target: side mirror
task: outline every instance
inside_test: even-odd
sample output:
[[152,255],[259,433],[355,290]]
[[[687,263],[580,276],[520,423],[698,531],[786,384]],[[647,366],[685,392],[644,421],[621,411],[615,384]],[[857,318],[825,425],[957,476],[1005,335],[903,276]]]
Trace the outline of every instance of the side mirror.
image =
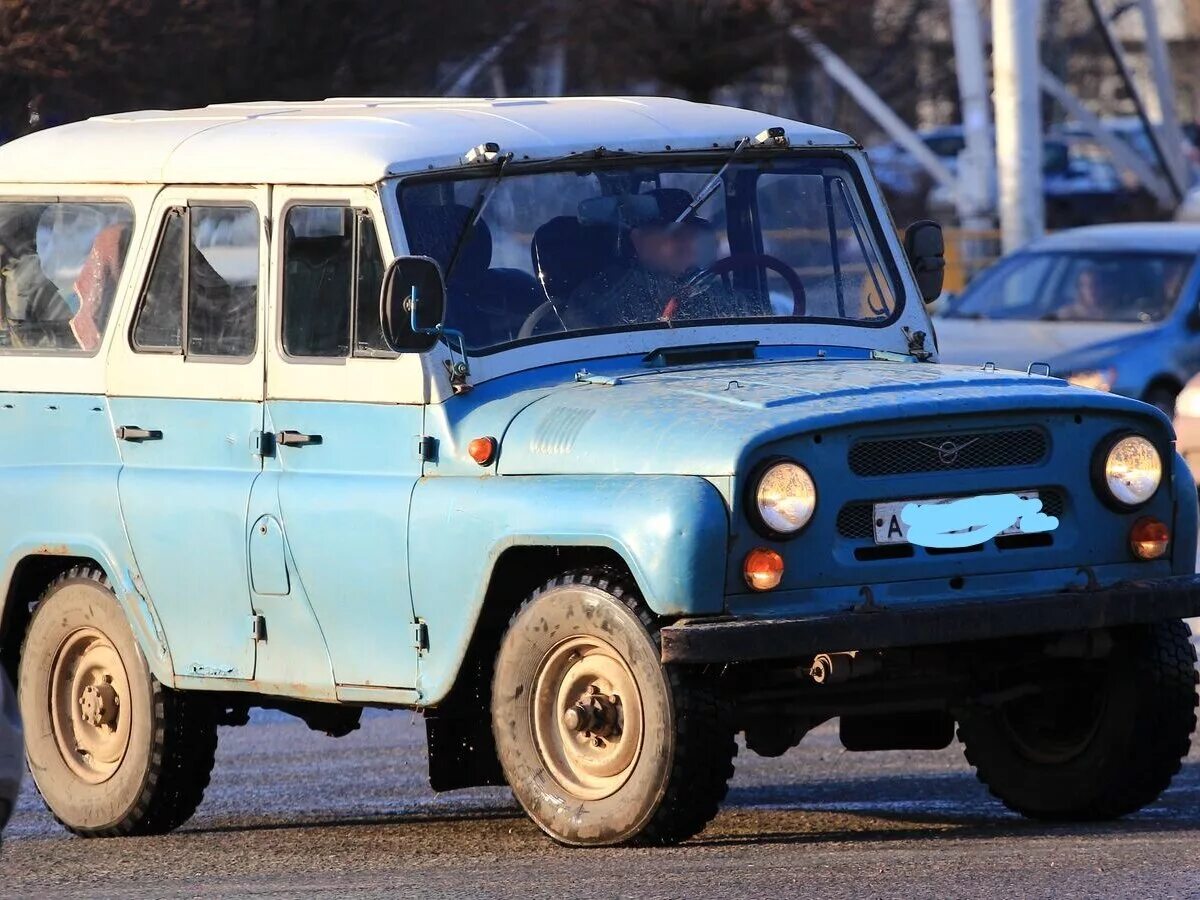
[[927,304],[935,300],[942,294],[945,269],[945,247],[942,229],[938,223],[931,220],[920,220],[913,223],[906,229],[904,237],[904,248],[913,270],[923,299]]
[[380,297],[380,320],[382,332],[392,349],[399,351],[427,349],[440,332],[445,310],[446,289],[440,265],[432,258],[420,256],[408,256],[394,258],[385,272]]

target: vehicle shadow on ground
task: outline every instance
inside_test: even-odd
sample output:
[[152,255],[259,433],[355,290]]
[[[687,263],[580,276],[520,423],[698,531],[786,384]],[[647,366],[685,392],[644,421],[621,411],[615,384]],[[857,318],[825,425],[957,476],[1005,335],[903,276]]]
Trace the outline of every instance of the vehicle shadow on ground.
[[[952,840],[1075,835],[1146,834],[1200,830],[1200,761],[1187,761],[1165,796],[1142,812],[1120,820],[1095,823],[1049,823],[1027,820],[1007,810],[970,776],[962,772],[861,776],[761,785],[733,786],[715,824],[688,845],[715,847],[757,844],[824,844],[852,841]],[[211,834],[341,828],[479,824],[481,831],[500,823],[525,820],[519,808],[447,801],[448,808],[327,817],[318,814],[300,819],[225,823],[197,821],[181,830],[182,834]],[[762,829],[770,822],[782,827]],[[530,824],[530,834],[542,838]]]
[[[1091,835],[1200,831],[1200,761],[1186,761],[1169,789],[1159,800],[1142,811],[1122,819],[1102,822],[1055,823],[1026,819],[1008,810],[971,777],[960,773],[858,777],[731,788],[724,809],[729,812],[779,812],[781,820],[795,821],[795,815],[809,814],[861,823],[861,827],[784,830],[702,835],[689,843],[714,847],[764,843],[834,843],[850,840],[904,841],[910,840]],[[870,822],[894,823],[871,827]]]
[[179,829],[179,834],[220,834],[277,830],[281,831],[315,829],[358,828],[370,826],[449,825],[460,825],[471,822],[485,823],[520,820],[526,817],[514,801],[512,808],[476,807],[468,805],[456,805],[452,811],[412,811],[369,813],[360,815],[323,818],[319,814],[297,819],[278,819],[264,818],[254,821],[225,824],[219,822],[207,823],[195,820]]

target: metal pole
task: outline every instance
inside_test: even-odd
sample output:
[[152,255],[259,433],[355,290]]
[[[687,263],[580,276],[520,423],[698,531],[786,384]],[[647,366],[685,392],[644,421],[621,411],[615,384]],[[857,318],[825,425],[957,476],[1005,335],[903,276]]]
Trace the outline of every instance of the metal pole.
[[1182,202],[1185,192],[1185,187],[1181,181],[1177,180],[1175,172],[1169,161],[1168,154],[1163,145],[1162,136],[1158,129],[1154,128],[1119,43],[1097,0],[1088,0],[1090,8],[1104,42],[1117,67],[1120,76],[1146,132],[1158,162],[1175,195],[1177,202]]
[[809,30],[802,26],[792,26],[789,30],[790,35],[805,47],[833,81],[837,82],[867,114],[871,116],[889,135],[919,162],[940,185],[957,195],[958,185],[956,177],[924,143],[916,133],[830,48],[815,38]]
[[995,170],[995,159],[980,12],[978,0],[949,0],[956,70],[963,121],[965,149],[959,157],[959,219],[964,228],[980,230],[992,228],[994,205],[993,174]]
[[1165,139],[1168,161],[1172,167],[1175,180],[1183,185],[1187,183],[1187,168],[1183,153],[1183,138],[1175,105],[1175,95],[1170,63],[1166,47],[1159,27],[1157,11],[1153,0],[1141,0],[1140,5],[1145,34],[1145,46],[1155,83],[1159,109],[1161,133]]
[[1042,177],[1041,95],[1038,80],[1040,68],[1038,43],[1040,0],[993,0],[992,16],[994,96],[999,203],[1003,251],[1008,254],[1041,235],[1044,230],[1044,199]]

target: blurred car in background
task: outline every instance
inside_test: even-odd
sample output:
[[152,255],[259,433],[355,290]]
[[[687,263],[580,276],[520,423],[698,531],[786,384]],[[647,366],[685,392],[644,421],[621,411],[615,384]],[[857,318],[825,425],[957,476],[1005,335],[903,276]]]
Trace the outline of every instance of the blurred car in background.
[[22,732],[16,698],[7,675],[0,668],[0,834],[7,823],[15,806],[25,766]]
[[[1143,191],[1135,184],[1127,186],[1104,148],[1082,135],[1058,134],[1043,141],[1043,189],[1046,202],[1046,221],[1049,228],[1067,228],[1089,223],[1127,220],[1133,210],[1143,215],[1153,210],[1153,205],[1138,200]],[[874,173],[903,216],[919,209],[919,214],[949,220],[955,215],[955,197],[951,189],[935,183],[914,156],[896,142],[873,145],[867,152]],[[962,125],[949,125],[917,132],[920,139],[952,173],[958,173],[958,156],[966,147]]]
[[1200,225],[1157,223],[1089,226],[1048,236],[1003,259],[975,279],[961,295],[951,300],[935,321],[941,361],[978,365],[990,361],[1003,368],[1025,370],[1031,362],[1046,362],[1054,374],[1079,385],[1142,399],[1171,414],[1181,388],[1200,368]]

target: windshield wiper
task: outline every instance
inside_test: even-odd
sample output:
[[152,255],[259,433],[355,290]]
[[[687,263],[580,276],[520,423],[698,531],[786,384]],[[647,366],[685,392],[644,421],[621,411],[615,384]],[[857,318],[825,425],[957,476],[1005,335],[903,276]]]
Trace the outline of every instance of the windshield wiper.
[[454,249],[447,266],[444,277],[445,283],[448,285],[462,251],[468,242],[487,205],[503,177],[507,165],[513,157],[513,153],[509,152],[497,158],[497,170],[491,181],[479,193],[455,245]]
[[751,145],[751,137],[744,137],[737,142],[733,150],[721,166],[695,196],[692,202],[675,218],[671,224],[672,229],[676,228],[696,212],[713,194],[720,183],[723,176],[729,167],[747,146]]

